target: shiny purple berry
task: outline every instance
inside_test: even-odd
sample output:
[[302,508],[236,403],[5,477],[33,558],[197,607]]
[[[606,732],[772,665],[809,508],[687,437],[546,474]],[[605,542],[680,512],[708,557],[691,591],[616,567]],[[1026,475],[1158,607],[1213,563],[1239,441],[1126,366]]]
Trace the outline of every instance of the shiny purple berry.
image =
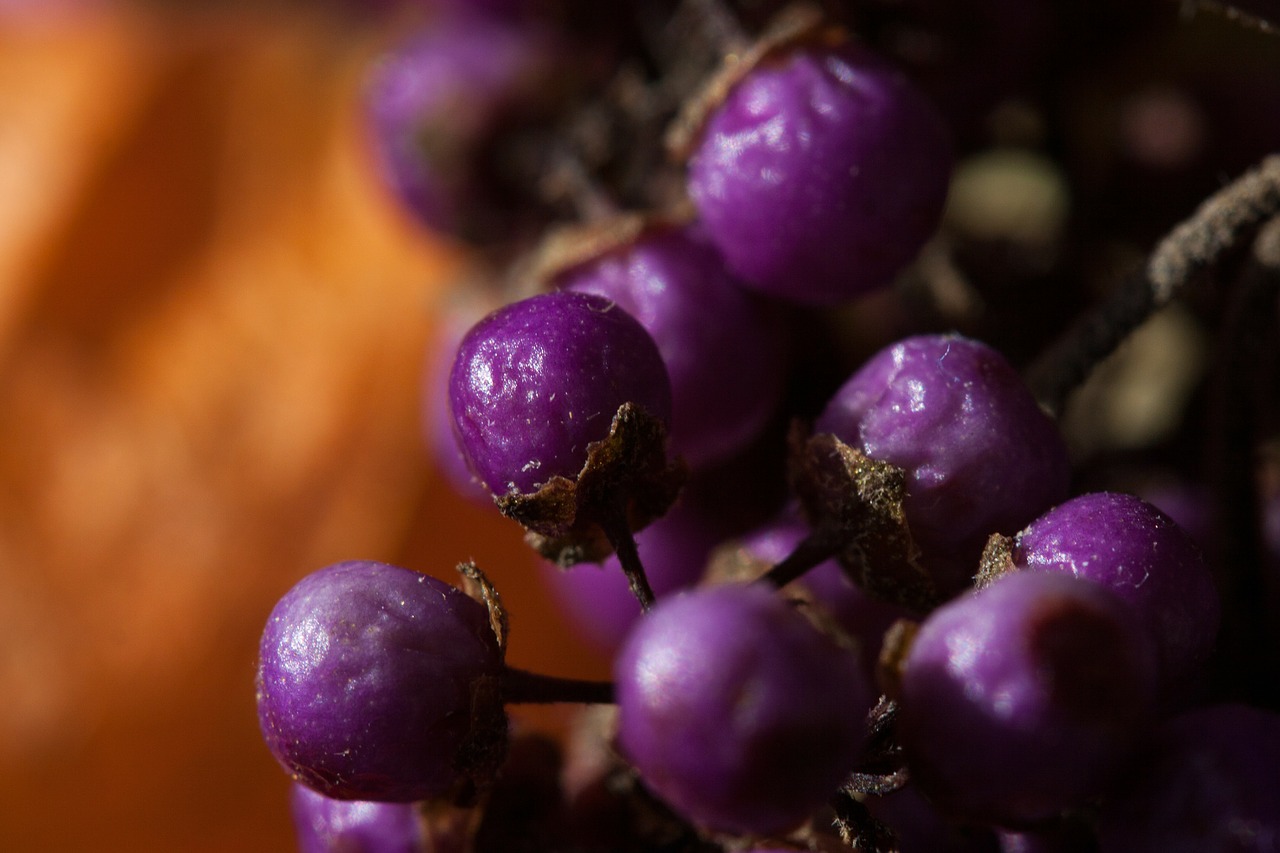
[[769,834],[796,827],[824,803],[851,769],[862,741],[871,695],[854,652],[827,639],[775,592],[757,585],[725,585],[687,593],[658,602],[649,614],[637,622],[615,663],[619,748],[647,785],[680,814],[705,827],[737,833]]
[[905,511],[913,535],[940,590],[951,594],[966,586],[977,569],[982,549],[990,533],[1012,534],[1067,495],[1070,471],[1066,447],[1055,424],[1041,410],[1019,376],[1000,353],[983,343],[956,335],[929,335],[905,339],[877,353],[838,390],[814,425],[815,432],[830,433],[873,458],[904,468],[907,477]]
[[723,460],[744,449],[764,428],[782,395],[787,365],[787,327],[778,315],[753,299],[729,272],[720,253],[707,242],[697,227],[657,227],[648,230],[633,242],[558,276],[556,284],[567,289],[605,295],[631,314],[651,333],[666,364],[673,391],[671,450],[696,467]]
[[449,381],[450,406],[461,448],[471,468],[493,494],[532,493],[556,475],[574,480],[587,459],[588,445],[606,437],[618,408],[629,401],[669,426],[671,414],[671,390],[665,366],[653,339],[634,318],[608,299],[593,294],[558,292],[536,296],[502,307],[479,322],[461,341]]
[[1122,764],[1153,707],[1156,693],[1156,654],[1150,637],[1123,602],[1096,584],[1048,572],[1019,572],[1006,575],[984,590],[958,598],[935,611],[921,625],[906,658],[901,677],[899,733],[914,783],[943,811],[960,818],[1016,827],[1042,821],[1100,794]]
[[721,105],[710,116],[689,164],[688,191],[711,238],[725,255],[731,268],[752,286],[779,298],[810,304],[833,304],[886,285],[915,255],[937,226],[946,196],[953,158],[948,130],[928,100],[897,69],[859,45],[847,42],[834,45],[804,45],[755,67],[733,87]]
[[257,679],[257,704],[262,733],[274,757],[299,781],[332,798],[402,802],[435,798],[485,785],[505,746],[506,724],[499,687],[503,668],[502,655],[485,607],[455,588],[431,577],[380,562],[350,561],[329,566],[303,578],[274,606],[261,640]]
[[420,812],[416,804],[331,799],[301,784],[294,783],[291,793],[291,807],[300,853],[429,853],[428,841]]
[[1092,493],[1078,496],[1046,512],[1016,536],[1013,560],[1018,567],[1063,572],[1098,583],[1133,606],[1158,646],[1166,677],[1176,682],[1194,673],[1212,651],[1221,613],[1214,581],[1199,549],[1186,532],[1157,508],[1137,497],[1118,493]]

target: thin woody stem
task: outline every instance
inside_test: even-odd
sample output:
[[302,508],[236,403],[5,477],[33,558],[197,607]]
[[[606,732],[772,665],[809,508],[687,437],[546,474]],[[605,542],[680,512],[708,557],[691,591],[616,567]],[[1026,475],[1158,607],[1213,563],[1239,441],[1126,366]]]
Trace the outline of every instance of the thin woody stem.
[[1108,300],[1087,316],[1038,358],[1028,372],[1028,381],[1040,402],[1053,413],[1060,412],[1067,398],[1130,333],[1156,311],[1175,299],[1197,275],[1220,260],[1228,251],[1246,243],[1263,223],[1280,212],[1280,155],[1273,155],[1204,202],[1193,216],[1176,227],[1155,247],[1145,267],[1124,280]]
[[619,510],[598,521],[613,548],[628,582],[630,590],[640,604],[643,611],[647,612],[652,608],[655,598],[639,555],[632,531],[624,513]]
[[770,584],[777,588],[781,588],[802,576],[808,571],[837,554],[841,548],[838,538],[825,531],[817,530],[805,537],[788,556],[759,578],[757,582]]
[[519,704],[575,703],[606,704],[614,702],[614,687],[612,683],[550,676],[527,671],[507,666],[503,674],[503,697],[505,702]]

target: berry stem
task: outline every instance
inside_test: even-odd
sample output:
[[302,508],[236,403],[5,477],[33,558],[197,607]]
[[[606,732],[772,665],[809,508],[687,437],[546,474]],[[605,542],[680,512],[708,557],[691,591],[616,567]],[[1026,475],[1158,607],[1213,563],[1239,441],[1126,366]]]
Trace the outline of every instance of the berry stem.
[[606,513],[598,522],[613,548],[628,582],[630,590],[639,603],[643,611],[647,612],[652,608],[655,598],[639,555],[631,528],[624,511],[615,508],[614,511]]
[[805,537],[788,556],[759,578],[758,582],[771,584],[780,589],[839,552],[841,544],[839,538],[824,530],[815,530]]
[[1268,594],[1259,527],[1260,510],[1255,479],[1255,454],[1259,443],[1258,426],[1262,403],[1273,390],[1271,371],[1259,369],[1276,331],[1277,302],[1280,297],[1280,217],[1275,217],[1260,231],[1227,310],[1220,333],[1222,358],[1217,368],[1213,451],[1219,497],[1217,504],[1224,577],[1218,578],[1224,610],[1218,649],[1225,665],[1219,668],[1229,682],[1224,687],[1230,695],[1243,691],[1243,700],[1274,709],[1280,702],[1275,680],[1257,677],[1257,673],[1274,671],[1276,660],[1275,646],[1269,634],[1267,608]]
[[607,704],[614,702],[614,685],[610,682],[605,682],[549,676],[507,666],[503,676],[503,701],[510,704],[538,704],[561,703]]
[[1221,259],[1223,255],[1249,238],[1265,221],[1280,213],[1280,155],[1273,155],[1205,201],[1190,218],[1178,225],[1156,246],[1144,268],[1133,273],[1118,286],[1109,299],[1084,318],[1038,358],[1028,372],[1028,381],[1040,403],[1055,414],[1061,411],[1067,398],[1112,351],[1141,323],[1180,294],[1197,275]]

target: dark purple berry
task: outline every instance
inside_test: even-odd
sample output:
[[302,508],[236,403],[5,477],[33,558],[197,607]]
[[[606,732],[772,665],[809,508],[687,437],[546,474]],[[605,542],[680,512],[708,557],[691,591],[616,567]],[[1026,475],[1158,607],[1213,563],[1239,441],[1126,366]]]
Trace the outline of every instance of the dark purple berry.
[[776,297],[802,303],[833,304],[886,285],[913,258],[938,225],[952,168],[949,133],[933,108],[902,73],[861,46],[844,42],[798,46],[750,70],[709,117],[689,166],[689,192],[709,234],[736,273],[753,286]]
[[825,803],[852,767],[862,740],[871,695],[854,653],[826,638],[772,590],[757,585],[724,585],[661,600],[635,627],[614,664],[619,715],[618,746],[648,787],[679,812],[701,826],[732,832],[766,834],[794,828]]
[[332,565],[306,576],[281,599],[271,613],[262,637],[257,677],[257,700],[260,726],[270,751],[295,779],[333,798],[403,802],[440,797],[485,785],[505,747],[506,725],[499,687],[503,668],[502,655],[485,607],[452,586],[431,577],[384,563],[352,561]]
[[1221,611],[1213,580],[1200,551],[1189,535],[1166,515],[1138,497],[1117,493],[1092,493],[1076,497],[1048,511],[1016,536],[1013,560],[1020,567],[1063,572],[1101,584],[1134,607],[1158,646],[1165,674],[1175,682],[1193,673],[1210,656],[1216,635]]
[[461,447],[473,471],[496,496],[534,492],[554,476],[575,479],[587,459],[588,445],[606,437],[619,406],[630,401],[667,425],[671,419],[671,390],[665,367],[653,339],[635,319],[608,299],[591,294],[559,292],[536,296],[498,309],[472,328],[459,347],[450,378],[450,406]]
[[291,805],[300,853],[428,853],[429,847],[418,806],[411,803],[391,803],[332,799],[295,782],[291,792]]
[[1192,711],[1163,725],[1110,798],[1104,801],[1099,817],[1102,853],[1274,853],[1280,846],[1280,715],[1243,705],[1223,705]]
[[696,467],[723,460],[743,449],[761,433],[781,397],[786,373],[786,327],[779,317],[754,301],[728,271],[720,253],[706,241],[697,227],[654,227],[631,243],[559,275],[556,282],[564,288],[606,296],[633,315],[652,335],[666,365],[673,390],[671,450]]
[[389,50],[373,64],[363,95],[372,145],[384,182],[403,203],[428,226],[450,232],[471,226],[466,220],[489,215],[496,202],[488,197],[474,153],[501,122],[505,114],[530,96],[548,58],[546,39],[538,32],[489,17],[469,15],[436,20]]
[[1070,473],[1066,448],[1055,424],[1042,412],[1016,372],[999,352],[980,342],[953,334],[910,337],[877,353],[838,390],[814,425],[815,432],[832,434],[871,457],[904,469],[907,476],[905,510],[912,534],[940,590],[950,594],[964,587],[976,572],[982,548],[991,533],[1013,534],[1045,509],[1066,497]]
[[925,619],[908,652],[901,676],[899,731],[914,783],[942,810],[958,817],[1016,827],[1048,819],[1101,793],[1130,750],[1154,703],[1157,661],[1151,639],[1124,603],[1096,584],[1045,572],[1017,572],[1004,576],[985,589],[946,604]]

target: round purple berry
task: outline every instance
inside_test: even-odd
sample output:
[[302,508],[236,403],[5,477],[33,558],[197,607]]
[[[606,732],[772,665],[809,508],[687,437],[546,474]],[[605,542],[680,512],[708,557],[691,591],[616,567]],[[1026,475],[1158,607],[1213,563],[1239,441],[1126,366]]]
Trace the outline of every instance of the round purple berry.
[[1004,576],[984,590],[961,597],[936,610],[922,624],[907,654],[901,677],[899,732],[914,782],[940,809],[961,818],[1017,827],[1041,821],[1099,794],[1123,761],[1154,704],[1157,665],[1152,641],[1124,603],[1096,584],[1046,572],[1019,572]]
[[619,747],[645,783],[677,811],[705,827],[737,833],[769,834],[793,828],[827,800],[851,768],[861,744],[871,695],[853,651],[828,640],[784,600],[763,586],[726,584],[662,600],[633,629],[615,663]]
[[618,408],[629,401],[669,426],[671,414],[671,390],[665,366],[653,339],[634,318],[608,299],[593,294],[558,292],[533,297],[502,307],[478,323],[461,341],[449,381],[449,402],[461,448],[472,470],[495,496],[533,492],[556,475],[574,480],[587,459],[588,445],[606,437]]
[[506,724],[499,687],[504,662],[485,607],[441,580],[378,562],[350,561],[329,566],[305,577],[278,602],[269,618],[261,640],[257,679],[257,703],[262,733],[273,755],[299,781],[332,798],[402,802],[433,798],[487,783],[505,744]]
[[633,242],[562,274],[556,282],[565,288],[609,297],[636,318],[652,334],[669,372],[673,395],[672,451],[694,467],[724,460],[743,449],[762,432],[781,397],[786,373],[786,326],[775,313],[769,313],[746,292],[728,270],[720,253],[693,227],[658,227],[649,229]]
[[295,782],[291,792],[291,806],[300,853],[426,853],[430,849],[421,814],[416,804],[332,799]]
[[832,434],[871,457],[904,468],[907,477],[905,511],[913,535],[940,590],[951,594],[966,586],[976,571],[983,546],[991,533],[1013,533],[1067,495],[1070,470],[1066,447],[1055,424],[1043,413],[1019,376],[1000,353],[981,342],[956,335],[930,335],[907,338],[877,353],[840,388],[815,423],[815,432]]
[[486,16],[470,15],[440,19],[408,36],[373,63],[363,95],[371,145],[384,181],[394,194],[429,227],[452,231],[493,204],[483,188],[473,154],[479,144],[532,89],[532,81],[541,78],[548,54],[545,37],[539,32]]
[[734,271],[752,285],[779,298],[810,304],[833,304],[886,285],[916,254],[937,226],[946,197],[952,162],[950,136],[940,116],[903,74],[861,46],[846,42],[799,46],[749,71],[709,118],[689,165],[688,190],[710,235]]
[[1273,853],[1280,845],[1280,714],[1242,705],[1221,705],[1192,711],[1164,724],[1110,798],[1104,801],[1100,815],[1100,836],[1102,853]]
[[1019,567],[1063,572],[1101,584],[1134,607],[1158,646],[1165,674],[1174,683],[1195,672],[1211,653],[1221,614],[1214,581],[1198,547],[1181,527],[1152,505],[1133,495],[1103,492],[1080,495],[1048,511],[1016,536],[1013,560]]

